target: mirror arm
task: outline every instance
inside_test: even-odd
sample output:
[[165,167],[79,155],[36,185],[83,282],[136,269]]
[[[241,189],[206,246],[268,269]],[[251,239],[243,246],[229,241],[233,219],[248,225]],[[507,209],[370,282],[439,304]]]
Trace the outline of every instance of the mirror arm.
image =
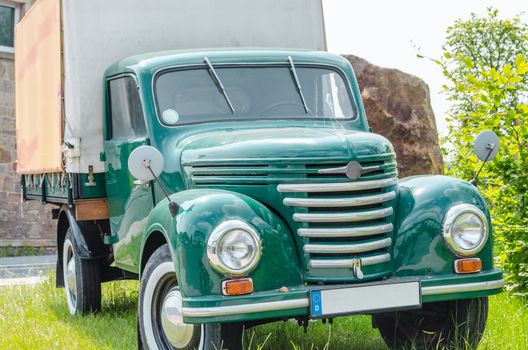
[[490,150],[488,154],[483,162],[481,166],[472,180],[470,180],[470,184],[471,184],[476,187],[477,187],[477,179],[482,169],[489,159],[495,147],[495,145],[494,144],[490,144],[489,147]]
[[149,170],[153,177],[155,179],[163,193],[167,199],[169,203],[169,209],[172,216],[173,217],[175,217],[179,209],[179,205],[171,200],[169,195],[165,188],[161,183],[158,178],[154,173],[150,166],[150,163],[147,161],[145,161],[145,167]]

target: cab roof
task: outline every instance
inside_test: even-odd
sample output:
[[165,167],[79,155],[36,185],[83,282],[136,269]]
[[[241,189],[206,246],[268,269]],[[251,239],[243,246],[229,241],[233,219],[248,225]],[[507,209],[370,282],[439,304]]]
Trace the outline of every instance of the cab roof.
[[212,64],[241,63],[288,63],[288,56],[291,56],[295,63],[312,63],[333,65],[345,70],[350,66],[348,61],[341,56],[323,51],[298,50],[290,49],[234,48],[232,49],[202,49],[162,51],[143,54],[128,57],[118,61],[113,64],[106,70],[105,75],[107,77],[129,72],[138,74],[148,72],[152,74],[161,69],[171,67],[185,65],[197,65],[204,64],[204,57],[208,57]]

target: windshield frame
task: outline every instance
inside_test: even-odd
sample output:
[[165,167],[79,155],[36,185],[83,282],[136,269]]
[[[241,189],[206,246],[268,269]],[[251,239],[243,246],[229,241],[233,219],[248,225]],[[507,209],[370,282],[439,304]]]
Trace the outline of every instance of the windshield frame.
[[[345,71],[339,67],[331,64],[317,63],[295,62],[295,68],[318,68],[331,70],[339,74],[345,85],[349,96],[352,109],[354,113],[354,117],[336,118],[312,117],[308,116],[290,117],[284,117],[244,118],[233,118],[218,120],[179,123],[172,125],[164,123],[160,117],[159,110],[160,110],[157,95],[156,83],[158,78],[164,74],[183,70],[200,69],[208,70],[208,66],[206,63],[186,64],[161,68],[154,72],[152,81],[151,89],[156,117],[159,123],[165,127],[170,128],[202,124],[228,122],[264,120],[291,120],[314,121],[351,122],[357,121],[360,117],[359,106],[352,90],[352,86]],[[256,67],[260,68],[265,67],[276,67],[291,68],[289,62],[261,62],[263,63],[253,62],[249,63],[243,62],[238,63],[213,63],[214,68],[233,68],[240,67],[247,68]]]

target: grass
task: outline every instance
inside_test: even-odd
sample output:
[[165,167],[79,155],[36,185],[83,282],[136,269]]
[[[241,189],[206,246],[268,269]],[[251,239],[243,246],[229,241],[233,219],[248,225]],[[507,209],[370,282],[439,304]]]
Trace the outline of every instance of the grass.
[[32,247],[28,246],[16,247],[8,247],[4,246],[0,248],[0,258],[6,257],[10,257],[29,256],[44,255],[49,254],[45,247]]
[[[103,287],[103,306],[101,314],[84,317],[71,317],[67,310],[63,289],[55,289],[53,279],[49,278],[46,282],[33,286],[22,286],[0,287],[0,349],[136,349],[136,332],[135,323],[138,289],[138,282],[132,281],[107,283]],[[257,327],[247,331],[244,338],[245,348],[250,350],[271,349],[313,350],[368,349],[386,349],[384,344],[377,330],[371,327],[370,317],[366,316],[338,317],[332,325],[311,321],[306,332],[294,322],[278,322]],[[523,302],[505,293],[490,298],[490,313],[485,334],[479,349],[528,349],[528,310]]]
[[52,278],[48,278],[44,283],[33,286],[22,286],[0,287],[0,349],[136,349],[135,311],[137,303],[137,282],[131,281],[105,284],[103,308],[101,314],[84,317],[71,317],[67,308],[63,289],[56,289]]

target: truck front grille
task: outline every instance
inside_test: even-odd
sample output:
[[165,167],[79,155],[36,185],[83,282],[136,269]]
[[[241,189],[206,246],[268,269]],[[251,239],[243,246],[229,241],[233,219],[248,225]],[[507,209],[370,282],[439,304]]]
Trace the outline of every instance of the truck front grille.
[[286,183],[277,185],[277,190],[284,195],[283,204],[292,210],[292,221],[296,227],[297,234],[302,242],[302,253],[305,264],[305,281],[322,281],[355,280],[352,270],[355,262],[360,258],[365,278],[380,278],[391,273],[391,249],[393,241],[393,219],[398,180],[395,174],[395,162],[394,169],[385,166],[386,172],[365,175],[356,180],[350,180],[343,174],[338,182],[326,182]]

